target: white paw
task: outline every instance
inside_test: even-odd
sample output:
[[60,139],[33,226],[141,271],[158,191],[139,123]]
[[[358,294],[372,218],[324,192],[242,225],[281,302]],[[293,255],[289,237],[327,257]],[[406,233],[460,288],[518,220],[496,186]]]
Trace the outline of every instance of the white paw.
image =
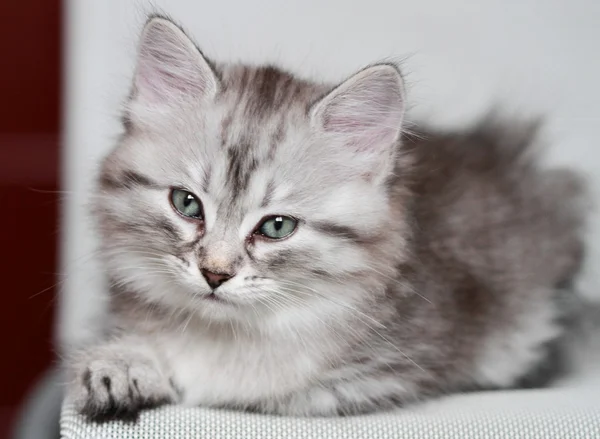
[[90,419],[99,422],[112,419],[135,420],[141,410],[175,402],[179,399],[177,391],[171,379],[163,373],[156,359],[149,355],[145,355],[137,350],[111,346],[91,351],[81,356],[74,369],[74,380],[69,391],[70,397],[78,411]]

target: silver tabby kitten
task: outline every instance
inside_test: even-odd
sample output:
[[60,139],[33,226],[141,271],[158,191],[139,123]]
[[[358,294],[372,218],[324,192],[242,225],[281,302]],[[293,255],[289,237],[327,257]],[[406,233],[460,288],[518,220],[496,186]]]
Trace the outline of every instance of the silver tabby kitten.
[[550,343],[560,335],[558,293],[571,294],[567,287],[582,262],[580,183],[568,171],[541,171],[531,153],[531,138],[522,128],[489,124],[464,133],[450,134],[423,131],[412,137],[401,133],[405,102],[402,78],[395,65],[381,64],[369,66],[335,87],[303,80],[270,66],[222,65],[209,62],[179,27],[163,17],[152,17],[143,29],[132,91],[126,107],[125,134],[103,164],[94,206],[110,290],[111,313],[103,340],[73,356],[68,366],[72,374],[70,397],[81,412],[96,420],[135,416],[140,409],[166,403],[234,408],[289,415],[349,415],[388,409],[436,395],[482,388],[506,388],[520,385],[550,357]]

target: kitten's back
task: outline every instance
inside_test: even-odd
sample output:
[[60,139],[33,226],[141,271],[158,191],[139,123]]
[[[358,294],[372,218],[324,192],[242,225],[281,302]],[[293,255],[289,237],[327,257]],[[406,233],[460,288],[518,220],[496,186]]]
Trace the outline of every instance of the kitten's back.
[[[576,276],[583,259],[582,229],[584,212],[583,205],[584,194],[582,181],[575,174],[561,169],[547,170],[540,167],[536,151],[536,126],[513,124],[490,119],[470,130],[451,133],[424,131],[404,140],[404,148],[414,161],[413,171],[408,175],[397,172],[397,178],[410,181],[413,197],[413,256],[408,267],[400,271],[400,276],[409,272],[413,288],[426,294],[431,306],[415,306],[413,325],[422,326],[432,340],[439,340],[439,350],[447,349],[454,352],[454,367],[447,363],[439,374],[464,374],[463,370],[475,371],[464,377],[465,382],[477,382],[484,386],[512,386],[525,370],[529,374],[550,358],[544,351],[560,332],[560,317],[565,311],[557,303],[557,294],[573,295],[573,290],[561,288]],[[398,313],[406,313],[406,302],[398,301]],[[447,324],[430,324],[443,321]]]
[[417,226],[416,242],[421,252],[434,252],[443,261],[450,259],[462,262],[475,271],[481,271],[493,282],[496,274],[501,282],[507,282],[514,269],[515,282],[524,279],[553,287],[571,278],[579,269],[583,254],[581,231],[583,224],[584,184],[578,175],[566,169],[544,169],[539,164],[538,124],[512,123],[491,116],[471,130],[457,133],[421,132],[417,138],[406,139],[405,146],[414,155],[415,167],[412,176],[412,189],[415,195],[415,222]]

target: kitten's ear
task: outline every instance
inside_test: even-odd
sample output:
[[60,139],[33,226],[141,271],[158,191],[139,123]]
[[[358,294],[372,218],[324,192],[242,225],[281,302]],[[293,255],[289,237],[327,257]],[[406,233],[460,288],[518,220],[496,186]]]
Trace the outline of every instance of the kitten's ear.
[[196,101],[213,97],[218,88],[218,80],[209,63],[190,39],[179,27],[172,22],[164,18],[152,18],[146,24],[143,30],[139,45],[133,87],[132,100],[138,105],[154,107],[176,106],[186,101]]
[[388,160],[401,131],[405,105],[403,83],[401,76],[396,67],[386,64],[382,64],[369,67],[352,76],[328,94],[311,109],[311,121],[315,129],[340,140],[344,145],[345,149],[359,156],[366,166],[379,166],[382,160]]

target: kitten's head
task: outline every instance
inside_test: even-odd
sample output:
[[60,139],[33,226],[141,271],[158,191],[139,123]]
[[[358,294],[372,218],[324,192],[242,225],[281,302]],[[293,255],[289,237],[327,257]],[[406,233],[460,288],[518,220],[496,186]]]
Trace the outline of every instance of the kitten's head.
[[95,201],[104,258],[112,281],[143,300],[172,308],[187,309],[212,319],[260,321],[301,317],[304,322],[346,312],[382,294],[395,265],[402,256],[404,220],[399,185],[391,185],[398,160],[397,148],[403,114],[403,90],[400,74],[394,66],[384,64],[369,66],[334,88],[300,80],[275,68],[211,64],[181,30],[169,20],[154,18],[147,23],[141,39],[132,91],[126,107],[124,136],[102,166],[99,194]]

